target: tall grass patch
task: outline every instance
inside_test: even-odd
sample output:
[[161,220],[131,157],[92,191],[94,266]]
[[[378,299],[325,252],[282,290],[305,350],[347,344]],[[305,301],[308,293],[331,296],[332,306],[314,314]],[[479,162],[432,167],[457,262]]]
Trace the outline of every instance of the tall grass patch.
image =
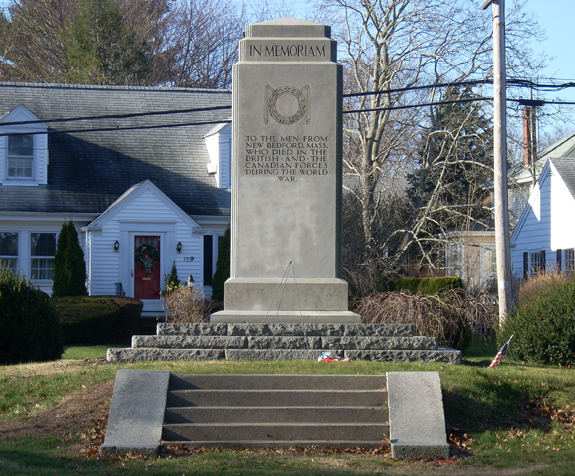
[[374,294],[352,301],[349,309],[361,315],[364,323],[384,324],[403,323],[414,324],[417,335],[424,335],[437,338],[440,345],[463,349],[470,343],[474,332],[484,335],[492,332],[494,319],[497,315],[497,303],[486,293],[469,294],[460,289],[451,289],[438,294],[431,295],[411,294],[400,292],[387,292]]

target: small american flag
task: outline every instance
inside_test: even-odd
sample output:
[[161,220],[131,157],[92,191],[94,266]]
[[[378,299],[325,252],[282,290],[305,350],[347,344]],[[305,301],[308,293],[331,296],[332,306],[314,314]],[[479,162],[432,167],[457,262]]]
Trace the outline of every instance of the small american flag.
[[499,351],[494,359],[488,368],[492,368],[500,364],[505,356],[508,349],[510,343],[513,337],[513,334],[508,341],[503,346]]

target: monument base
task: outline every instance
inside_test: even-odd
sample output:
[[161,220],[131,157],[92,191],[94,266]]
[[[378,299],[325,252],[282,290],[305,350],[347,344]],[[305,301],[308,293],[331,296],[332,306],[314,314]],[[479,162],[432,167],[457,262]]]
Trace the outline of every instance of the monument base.
[[267,322],[288,323],[361,323],[361,317],[353,312],[348,311],[348,285],[345,280],[337,278],[305,278],[287,279],[263,278],[229,278],[225,284],[225,293],[224,310],[213,314],[210,319],[212,323],[238,323],[242,322],[259,323]]
[[272,311],[268,312],[262,311],[228,311],[224,310],[211,315],[209,323],[265,323],[269,324],[274,323],[305,323],[330,323],[337,324],[344,323],[361,324],[361,316],[350,311],[300,311]]

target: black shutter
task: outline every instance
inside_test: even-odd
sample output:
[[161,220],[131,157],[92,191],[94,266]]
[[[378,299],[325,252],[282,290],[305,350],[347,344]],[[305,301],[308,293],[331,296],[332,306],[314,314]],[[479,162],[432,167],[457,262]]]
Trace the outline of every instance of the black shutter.
[[546,257],[545,250],[541,250],[540,253],[540,262],[541,266],[540,273],[545,273],[546,271]]
[[529,256],[528,252],[524,252],[523,255],[523,277],[524,279],[528,279],[529,275]]
[[556,252],[556,261],[557,271],[560,275],[562,271],[562,249],[558,249]]
[[212,285],[213,271],[213,235],[204,235],[204,248],[203,257],[204,261],[203,272],[203,285],[210,286]]

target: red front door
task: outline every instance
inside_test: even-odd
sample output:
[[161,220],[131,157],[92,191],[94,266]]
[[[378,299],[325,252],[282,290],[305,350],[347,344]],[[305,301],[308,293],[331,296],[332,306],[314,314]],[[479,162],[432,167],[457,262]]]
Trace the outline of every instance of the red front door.
[[134,297],[137,299],[160,299],[160,286],[161,282],[160,277],[160,236],[134,236]]

